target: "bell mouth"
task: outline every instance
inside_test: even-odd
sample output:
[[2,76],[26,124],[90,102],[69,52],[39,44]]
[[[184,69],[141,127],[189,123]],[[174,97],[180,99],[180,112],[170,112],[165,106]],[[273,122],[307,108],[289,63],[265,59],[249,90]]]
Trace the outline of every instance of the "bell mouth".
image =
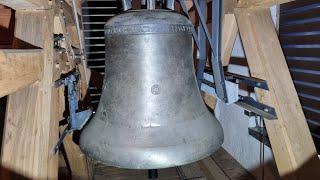
[[[202,118],[180,124],[178,130],[168,128],[168,126],[159,126],[155,133],[155,128],[148,128],[132,130],[112,124],[107,124],[96,117],[93,118],[91,123],[82,131],[80,138],[80,148],[88,157],[109,166],[130,169],[158,169],[179,166],[200,160],[210,155],[214,152],[219,149],[223,141],[223,131],[220,124],[211,113],[207,112]],[[189,134],[182,135],[185,130]]]
[[[160,147],[147,149],[145,148],[130,148],[114,147],[110,148],[106,154],[109,156],[103,156],[98,152],[86,152],[86,149],[81,148],[81,150],[87,154],[89,158],[91,158],[101,163],[106,165],[120,168],[131,169],[159,169],[179,166],[187,164],[203,159],[208,156],[217,150],[221,146],[216,146],[206,147],[202,143],[197,144],[193,143],[188,145],[187,144],[168,147],[158,148]],[[198,151],[194,151],[194,146],[198,146]],[[98,147],[94,148],[98,150]]]

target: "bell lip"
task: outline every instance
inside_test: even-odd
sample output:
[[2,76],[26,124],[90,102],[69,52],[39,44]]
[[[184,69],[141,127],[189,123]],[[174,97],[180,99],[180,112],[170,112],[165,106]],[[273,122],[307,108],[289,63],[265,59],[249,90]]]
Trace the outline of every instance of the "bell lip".
[[122,163],[106,162],[102,160],[99,160],[93,156],[92,157],[90,153],[86,153],[82,148],[80,144],[80,147],[81,151],[89,158],[95,161],[104,165],[109,166],[126,169],[134,169],[138,170],[151,169],[159,169],[170,168],[184,165],[188,164],[204,159],[209,156],[216,152],[217,150],[221,148],[222,143],[220,143],[220,145],[214,148],[213,148],[205,153],[192,159],[178,162],[169,164],[167,165],[151,165],[133,166],[140,163],[138,162],[134,163],[130,163],[124,162]]

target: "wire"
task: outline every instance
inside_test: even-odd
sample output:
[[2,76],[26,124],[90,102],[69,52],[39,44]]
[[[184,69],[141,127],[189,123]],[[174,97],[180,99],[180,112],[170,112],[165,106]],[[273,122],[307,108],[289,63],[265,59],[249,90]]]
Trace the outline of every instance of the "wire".
[[[264,143],[265,139],[265,134],[263,130],[262,133],[260,141],[260,159],[261,175],[261,179],[264,180],[265,174],[265,147]],[[264,128],[263,117],[260,117],[260,119],[259,128],[263,129]],[[257,120],[257,115],[256,118]]]

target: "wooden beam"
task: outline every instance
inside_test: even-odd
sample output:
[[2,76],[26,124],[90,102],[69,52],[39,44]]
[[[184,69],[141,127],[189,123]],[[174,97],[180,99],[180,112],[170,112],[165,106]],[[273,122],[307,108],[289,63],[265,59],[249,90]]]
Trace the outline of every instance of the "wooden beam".
[[237,6],[237,7],[242,8],[263,8],[270,7],[274,5],[278,5],[289,2],[294,1],[296,0],[239,0]]
[[203,100],[207,106],[213,110],[215,109],[217,101],[217,98],[203,91],[201,93]]
[[225,14],[223,19],[222,30],[223,28],[222,35],[221,45],[222,43],[221,52],[222,50],[221,55],[222,65],[224,66],[228,66],[229,64],[232,52],[235,42],[238,32],[238,28],[235,16],[234,14]]
[[229,179],[221,169],[214,161],[210,156],[198,162],[200,168],[205,175],[207,179],[212,180],[229,180]]
[[35,11],[16,11],[16,22],[15,37],[42,48],[43,52],[42,60],[43,64],[41,77],[38,83],[8,96],[7,109],[4,128],[1,161],[2,166],[21,175],[34,179],[57,179],[58,164],[57,160],[58,156],[51,153],[53,147],[53,143],[58,140],[58,128],[56,120],[52,119],[53,103],[52,95],[53,81],[53,19],[54,13],[52,9],[47,10]]
[[30,85],[37,81],[40,77],[42,65],[42,50],[19,50],[9,49],[7,50],[0,50],[0,97],[2,97],[17,91]]
[[[65,138],[63,143],[65,151],[67,156],[67,160],[70,166],[72,179],[83,180],[93,179],[92,178],[91,165],[84,154],[81,151],[78,145],[74,143],[72,136],[74,134],[70,135]],[[63,130],[64,130],[65,126],[61,126],[60,129],[61,134]]]
[[0,0],[0,4],[4,5],[16,10],[34,10],[45,9],[49,8],[50,4],[48,4],[52,1],[46,0]]
[[278,118],[277,120],[265,120],[265,123],[271,144],[276,163],[281,177],[291,179],[319,179],[319,161],[317,154],[306,120],[287,66],[285,58],[281,48],[275,28],[273,24],[269,9],[236,10],[236,16],[241,37],[244,47],[251,75],[258,78],[266,80],[270,90],[268,91],[256,89],[256,93],[259,101],[275,108]]

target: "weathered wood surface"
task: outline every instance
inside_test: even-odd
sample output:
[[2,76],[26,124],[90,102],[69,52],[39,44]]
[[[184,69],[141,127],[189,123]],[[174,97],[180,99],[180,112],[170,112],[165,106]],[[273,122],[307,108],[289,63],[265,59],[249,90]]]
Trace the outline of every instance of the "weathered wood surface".
[[0,97],[2,97],[17,91],[30,85],[34,83],[39,80],[42,72],[42,50],[16,50],[10,49],[6,50],[2,49],[0,52]]
[[3,139],[1,159],[1,165],[6,168],[16,173],[27,177],[36,179],[43,178],[56,179],[58,172],[58,157],[50,153],[53,146],[53,142],[56,142],[58,138],[58,128],[56,120],[52,118],[53,104],[52,106],[53,64],[53,9],[29,12],[27,11],[16,11],[16,23],[15,36],[24,41],[42,48],[42,73],[38,82],[31,86],[9,95],[7,103],[7,109],[5,121]]
[[305,179],[308,177],[314,177],[319,176],[319,161],[315,147],[308,128],[306,120],[288,69],[284,55],[281,48],[275,28],[272,21],[269,9],[258,10],[236,10],[236,16],[238,25],[245,51],[251,75],[254,77],[267,80],[270,91],[256,89],[256,93],[259,101],[275,108],[278,119],[273,121],[265,120],[265,124],[267,129],[273,152],[280,175],[289,179]]
[[45,9],[49,8],[50,4],[49,5],[50,1],[48,0],[0,0],[0,4],[2,4],[17,10],[34,10]]

